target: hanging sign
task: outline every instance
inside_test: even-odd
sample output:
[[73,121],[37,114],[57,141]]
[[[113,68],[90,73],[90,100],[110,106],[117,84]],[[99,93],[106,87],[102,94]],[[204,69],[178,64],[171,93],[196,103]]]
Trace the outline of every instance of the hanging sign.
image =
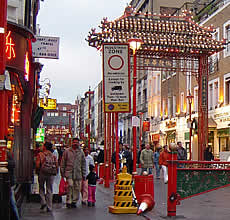
[[150,122],[148,121],[144,121],[143,124],[143,131],[150,131]]
[[36,37],[36,41],[32,43],[32,53],[34,58],[41,58],[58,59],[59,57],[59,37],[38,36],[36,36]]
[[129,53],[129,44],[103,44],[103,84],[104,112],[130,112],[130,76]]

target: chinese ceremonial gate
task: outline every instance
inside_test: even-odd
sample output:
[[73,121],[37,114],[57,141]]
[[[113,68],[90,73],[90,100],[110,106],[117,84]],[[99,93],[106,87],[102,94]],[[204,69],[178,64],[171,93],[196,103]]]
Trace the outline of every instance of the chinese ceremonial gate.
[[[200,26],[193,21],[190,14],[185,12],[180,16],[169,16],[145,14],[138,14],[133,12],[132,8],[127,7],[123,16],[114,21],[109,22],[106,18],[103,19],[100,27],[102,31],[97,33],[95,29],[91,29],[87,40],[90,46],[100,49],[103,43],[128,43],[128,40],[132,38],[139,38],[143,43],[140,49],[136,51],[136,55],[140,60],[143,59],[143,65],[138,66],[139,69],[144,69],[148,68],[159,69],[176,70],[179,72],[187,72],[196,77],[198,84],[198,155],[199,160],[203,160],[203,153],[208,141],[208,68],[208,57],[224,49],[224,41],[218,41],[212,38],[213,28],[205,28]],[[180,59],[184,59],[188,64],[187,60],[192,64],[188,67],[182,67],[176,64]],[[156,60],[152,64],[144,62],[148,59]],[[157,60],[162,60],[160,64]]]

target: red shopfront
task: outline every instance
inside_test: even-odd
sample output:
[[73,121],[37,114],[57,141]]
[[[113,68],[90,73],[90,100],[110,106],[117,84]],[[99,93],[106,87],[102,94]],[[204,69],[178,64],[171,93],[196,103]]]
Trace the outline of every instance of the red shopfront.
[[7,27],[6,48],[6,70],[8,90],[8,107],[5,108],[8,110],[8,118],[7,125],[8,123],[7,134],[7,147],[12,150],[16,164],[16,178],[18,183],[26,183],[31,182],[33,166],[32,150],[33,136],[34,132],[31,127],[32,118],[36,108],[36,96],[37,74],[33,63],[31,41],[33,38],[33,34],[27,29],[16,24],[8,23]]

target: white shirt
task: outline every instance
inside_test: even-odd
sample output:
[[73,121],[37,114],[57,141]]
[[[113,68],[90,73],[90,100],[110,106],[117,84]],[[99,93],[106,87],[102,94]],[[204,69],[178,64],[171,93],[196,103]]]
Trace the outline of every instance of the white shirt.
[[90,164],[94,166],[95,166],[94,163],[93,157],[92,156],[88,154],[85,158],[86,162],[86,177],[88,175],[89,171],[89,166]]

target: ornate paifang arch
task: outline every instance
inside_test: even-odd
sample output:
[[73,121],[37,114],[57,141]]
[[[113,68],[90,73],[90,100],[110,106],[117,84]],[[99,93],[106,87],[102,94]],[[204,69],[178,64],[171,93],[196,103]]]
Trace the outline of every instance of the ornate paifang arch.
[[203,27],[194,22],[190,13],[185,10],[181,16],[171,16],[134,13],[132,7],[127,7],[123,16],[115,20],[110,22],[105,18],[101,21],[100,32],[96,32],[96,29],[91,29],[87,39],[89,45],[98,49],[101,49],[103,43],[128,43],[128,39],[135,38],[141,39],[143,43],[141,47],[137,52],[138,57],[172,57],[175,59],[181,58],[198,60],[198,68],[195,72],[198,82],[198,103],[199,107],[198,114],[198,141],[199,159],[203,161],[203,152],[208,143],[208,84],[208,57],[218,52],[222,51],[225,47],[225,40],[219,41],[212,38],[212,34],[214,31],[212,27]]

